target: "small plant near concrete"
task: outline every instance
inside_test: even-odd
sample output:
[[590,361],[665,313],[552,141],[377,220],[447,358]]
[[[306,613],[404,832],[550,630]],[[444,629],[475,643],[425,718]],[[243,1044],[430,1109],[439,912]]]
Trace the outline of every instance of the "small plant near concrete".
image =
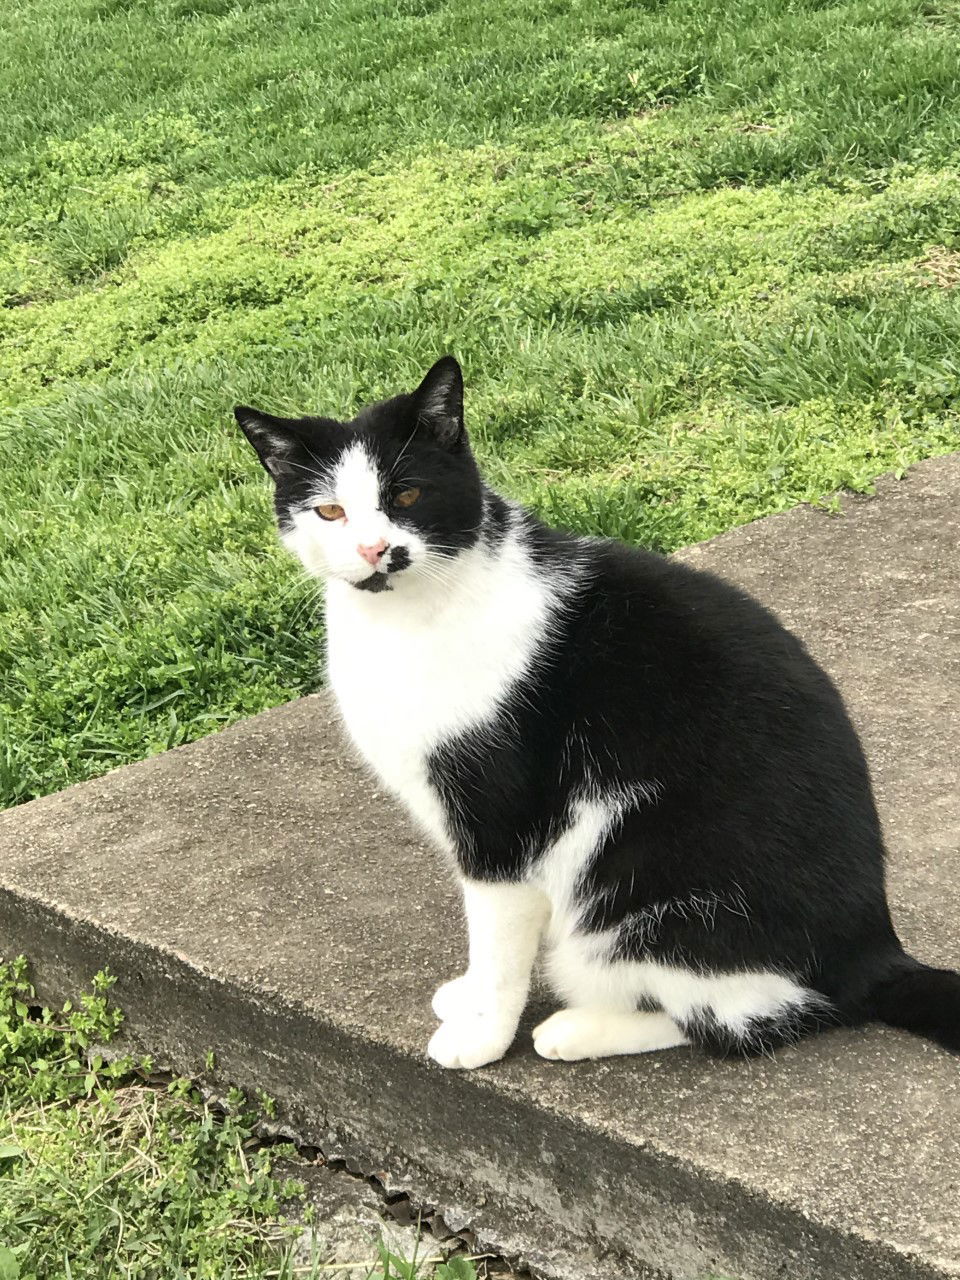
[[68,1002],[56,1011],[39,1007],[22,959],[0,966],[0,1067],[3,1073],[0,1127],[0,1277],[21,1280],[57,1275],[89,1280],[116,1273],[131,1277],[253,1275],[259,1259],[283,1247],[292,1231],[280,1218],[280,1204],[298,1192],[299,1186],[273,1177],[272,1166],[282,1148],[261,1149],[253,1133],[257,1118],[238,1093],[229,1098],[225,1114],[215,1113],[189,1081],[154,1076],[151,1061],[123,1056],[107,1062],[93,1047],[111,1042],[123,1018],[107,1001],[112,978],[100,973],[76,1006]]
[[[282,1210],[303,1205],[302,1185],[275,1172],[277,1160],[297,1154],[291,1146],[262,1147],[256,1135],[261,1114],[234,1090],[221,1111],[208,1104],[191,1081],[158,1075],[149,1059],[101,1054],[121,1027],[122,1014],[108,1002],[113,979],[105,972],[95,976],[89,992],[55,1010],[40,1006],[23,958],[0,964],[0,1280],[45,1280],[56,1275],[74,1280],[188,1280],[300,1280],[338,1274],[321,1260],[305,1266],[295,1264],[292,1245],[302,1229],[284,1218]],[[456,1258],[438,1268],[383,1252],[370,1262],[370,1280],[474,1280],[476,1273],[469,1261]]]
[[367,1280],[426,1280],[428,1273],[432,1280],[477,1280],[477,1271],[472,1259],[464,1257],[452,1257],[445,1261],[437,1263],[434,1259],[420,1260],[416,1254],[410,1259],[406,1259],[392,1252],[381,1243],[379,1250],[379,1268]]

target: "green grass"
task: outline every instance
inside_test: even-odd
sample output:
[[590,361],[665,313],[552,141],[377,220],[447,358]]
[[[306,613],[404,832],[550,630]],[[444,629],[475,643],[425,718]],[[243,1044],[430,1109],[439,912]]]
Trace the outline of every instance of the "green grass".
[[[0,965],[0,1280],[302,1280],[336,1275],[320,1257],[306,1264],[296,1262],[292,1243],[300,1231],[282,1211],[309,1217],[301,1183],[279,1174],[279,1159],[295,1168],[295,1149],[259,1144],[256,1134],[260,1115],[234,1090],[224,1109],[213,1110],[190,1081],[156,1075],[149,1062],[121,1056],[107,1062],[98,1050],[112,1040],[123,1019],[107,1000],[111,979],[99,974],[88,994],[58,1010],[40,1009],[22,959]],[[435,1266],[396,1256],[371,1244],[370,1280],[477,1280],[474,1266],[463,1257]]]
[[13,0],[0,15],[0,549],[0,802],[15,803],[189,739],[317,685],[319,636],[312,598],[273,540],[266,480],[229,418],[235,399],[282,411],[350,412],[360,401],[411,386],[440,352],[457,352],[469,377],[469,424],[490,479],[558,523],[668,549],[844,487],[867,491],[876,475],[958,447],[960,156],[960,4],[873,0],[645,0],[506,0],[493,10],[460,0]]

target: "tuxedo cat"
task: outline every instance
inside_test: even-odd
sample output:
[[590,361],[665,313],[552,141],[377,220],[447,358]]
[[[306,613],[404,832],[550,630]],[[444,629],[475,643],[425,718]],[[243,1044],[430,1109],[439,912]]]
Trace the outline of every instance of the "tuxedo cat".
[[439,1024],[427,1052],[445,1067],[474,1068],[501,1058],[515,1037],[537,959],[563,1008],[535,1028],[534,1047],[544,1057],[566,1060],[650,1051],[692,1043],[719,1054],[768,1052],[819,1027],[877,1019],[928,1036],[960,1052],[960,974],[925,966],[904,953],[891,922],[884,888],[884,846],[862,749],[837,691],[797,638],[745,593],[703,571],[611,541],[559,532],[484,486],[464,428],[462,374],[455,359],[436,362],[416,391],[367,407],[351,423],[318,417],[287,419],[239,406],[235,415],[273,481],[281,540],[326,586],[329,679],[350,736],[365,760],[451,861],[462,887],[469,939],[469,968],[434,994]]

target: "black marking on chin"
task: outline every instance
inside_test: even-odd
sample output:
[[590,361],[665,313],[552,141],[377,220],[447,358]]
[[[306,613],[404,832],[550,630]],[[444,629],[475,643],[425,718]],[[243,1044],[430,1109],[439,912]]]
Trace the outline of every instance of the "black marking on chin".
[[387,568],[387,573],[394,573],[399,572],[409,567],[412,559],[406,546],[398,546],[391,551]]
[[368,591],[376,593],[392,589],[385,573],[375,572],[367,578],[361,581],[353,583],[356,589]]

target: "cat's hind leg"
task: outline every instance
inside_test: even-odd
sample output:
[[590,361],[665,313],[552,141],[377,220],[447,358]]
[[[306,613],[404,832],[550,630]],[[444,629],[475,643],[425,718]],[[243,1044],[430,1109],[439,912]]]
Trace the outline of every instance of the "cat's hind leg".
[[573,1007],[558,1011],[538,1026],[533,1033],[534,1047],[538,1054],[549,1059],[569,1061],[618,1055],[636,1054],[671,1048],[688,1044],[690,1039],[666,1013],[616,1010],[586,1007]]
[[686,1045],[691,1041],[685,1029],[666,1011],[651,1008],[650,995],[643,968],[610,961],[610,940],[601,935],[580,933],[568,920],[555,920],[556,928],[547,953],[545,968],[549,984],[566,1006],[536,1027],[533,1036],[535,1050],[545,1058],[564,1061],[644,1053]]
[[[534,1046],[545,1057],[568,1059],[640,1053],[690,1043],[716,1056],[746,1056],[769,1053],[837,1019],[828,1002],[819,993],[786,974],[764,969],[720,972],[698,971],[655,960],[613,959],[612,936],[570,931],[556,940],[546,959],[551,986],[567,1007],[535,1029]],[[654,1007],[657,1013],[639,1012]]]
[[[748,972],[677,978],[676,971],[665,979],[661,988],[665,1006],[697,1047],[716,1057],[748,1057],[771,1054],[839,1021],[837,1012],[822,994],[782,974],[761,970]],[[683,987],[692,980],[704,989],[691,999],[685,992],[677,996],[670,988]]]

